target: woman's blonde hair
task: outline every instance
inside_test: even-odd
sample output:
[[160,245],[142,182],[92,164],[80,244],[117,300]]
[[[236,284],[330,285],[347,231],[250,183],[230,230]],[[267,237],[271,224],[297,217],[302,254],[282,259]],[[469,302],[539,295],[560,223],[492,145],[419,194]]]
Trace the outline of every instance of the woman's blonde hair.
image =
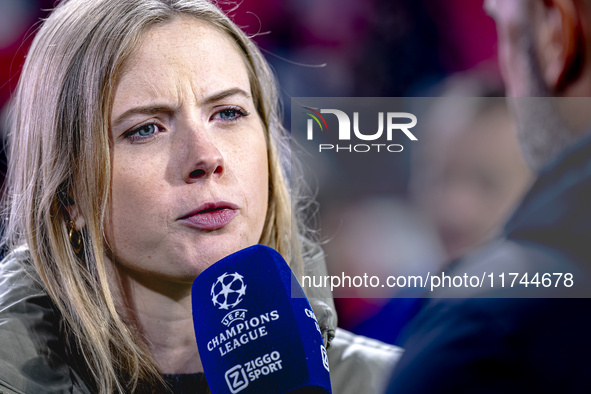
[[[236,42],[246,61],[254,103],[266,129],[270,177],[268,210],[260,242],[276,249],[285,257],[298,277],[302,275],[303,264],[298,226],[291,216],[291,202],[286,171],[290,163],[286,134],[280,120],[275,79],[258,48],[218,7],[207,0],[69,0],[61,3],[43,24],[35,38],[24,65],[14,101],[9,152],[8,187],[5,200],[8,216],[5,241],[11,249],[23,244],[28,244],[33,264],[44,286],[62,314],[71,341],[85,361],[91,382],[98,393],[162,390],[160,373],[147,347],[117,313],[107,278],[103,256],[105,246],[103,222],[110,194],[109,118],[111,102],[119,74],[125,62],[138,47],[146,30],[156,25],[165,23],[180,15],[188,15],[206,21],[227,34]],[[69,217],[65,208],[74,203],[87,224],[82,231],[83,249],[77,256],[67,235]]]

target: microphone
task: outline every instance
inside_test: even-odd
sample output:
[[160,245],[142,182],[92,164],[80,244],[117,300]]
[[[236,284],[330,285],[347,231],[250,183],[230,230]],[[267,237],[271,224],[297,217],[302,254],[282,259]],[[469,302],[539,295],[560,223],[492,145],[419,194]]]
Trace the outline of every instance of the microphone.
[[309,302],[291,270],[281,255],[273,249],[262,245],[255,245],[228,256],[209,267],[198,276],[192,285],[192,313],[197,343],[207,382],[213,394],[260,393],[276,394],[291,393],[332,393],[330,381],[328,358],[318,323]]

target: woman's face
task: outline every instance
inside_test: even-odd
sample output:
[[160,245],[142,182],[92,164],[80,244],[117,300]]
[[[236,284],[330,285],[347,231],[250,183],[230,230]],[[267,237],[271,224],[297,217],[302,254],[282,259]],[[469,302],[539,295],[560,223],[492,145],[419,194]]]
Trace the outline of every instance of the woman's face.
[[177,18],[171,22],[151,29],[145,35],[139,49],[125,66],[115,91],[110,121],[112,172],[110,205],[105,225],[109,250],[108,257],[121,269],[138,280],[152,282],[165,279],[174,282],[190,283],[204,269],[229,254],[257,243],[261,235],[267,209],[269,173],[264,129],[253,103],[247,70],[242,56],[230,38],[205,22],[189,18]]

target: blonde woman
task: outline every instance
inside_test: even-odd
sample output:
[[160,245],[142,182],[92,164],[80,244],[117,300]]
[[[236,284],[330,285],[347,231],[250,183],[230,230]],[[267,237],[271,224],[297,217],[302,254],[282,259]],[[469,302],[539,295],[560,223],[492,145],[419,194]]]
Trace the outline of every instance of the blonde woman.
[[[8,174],[6,242],[11,251],[0,265],[0,391],[12,393],[55,393],[208,392],[192,329],[190,286],[199,273],[222,257],[259,242],[279,250],[299,277],[306,270],[324,270],[322,254],[291,215],[291,199],[285,176],[288,148],[279,118],[275,81],[258,48],[216,6],[205,0],[72,0],[62,2],[42,25],[29,52],[16,93],[12,115]],[[332,349],[333,386],[354,387],[346,381],[353,376],[361,387],[371,387],[398,356],[397,350],[366,344],[344,334]],[[335,335],[336,321],[330,296],[315,293],[313,300],[327,345]],[[350,353],[345,361],[342,356],[354,340],[359,344]]]

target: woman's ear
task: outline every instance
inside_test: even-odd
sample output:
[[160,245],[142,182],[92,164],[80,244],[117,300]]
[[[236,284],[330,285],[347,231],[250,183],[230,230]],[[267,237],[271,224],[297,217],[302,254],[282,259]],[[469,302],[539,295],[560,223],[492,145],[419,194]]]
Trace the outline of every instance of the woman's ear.
[[542,74],[546,84],[553,92],[560,92],[565,90],[579,77],[582,67],[584,48],[584,38],[576,4],[574,0],[538,0],[538,7],[536,29],[537,50]]
[[78,231],[82,230],[85,226],[85,220],[83,216],[80,212],[76,203],[71,203],[73,204],[67,205],[64,207],[69,217],[74,223],[75,224],[74,228],[77,232]]

